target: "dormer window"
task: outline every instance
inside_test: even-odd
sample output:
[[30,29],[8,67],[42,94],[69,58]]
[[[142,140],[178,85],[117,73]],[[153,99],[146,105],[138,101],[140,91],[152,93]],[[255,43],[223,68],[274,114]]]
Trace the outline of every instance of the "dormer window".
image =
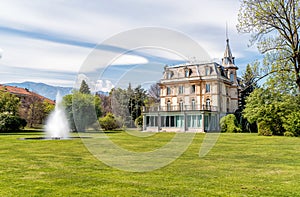
[[210,75],[210,67],[206,67],[205,70],[205,74],[206,76]]
[[173,75],[173,72],[171,71],[167,71],[167,77],[166,75],[167,79],[171,79]]
[[189,77],[190,76],[192,72],[190,71],[192,70],[186,67],[186,68],[184,69],[185,77]]

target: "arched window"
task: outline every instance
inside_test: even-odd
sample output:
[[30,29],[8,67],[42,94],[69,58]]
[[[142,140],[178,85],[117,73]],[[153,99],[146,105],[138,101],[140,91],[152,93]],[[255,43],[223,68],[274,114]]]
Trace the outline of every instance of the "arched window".
[[211,102],[209,98],[207,99],[206,100],[206,109],[209,110],[210,108]]
[[171,111],[171,103],[169,99],[167,102],[167,111]]
[[192,99],[192,103],[191,101],[192,106],[191,106],[193,111],[194,109],[195,111],[195,99]]

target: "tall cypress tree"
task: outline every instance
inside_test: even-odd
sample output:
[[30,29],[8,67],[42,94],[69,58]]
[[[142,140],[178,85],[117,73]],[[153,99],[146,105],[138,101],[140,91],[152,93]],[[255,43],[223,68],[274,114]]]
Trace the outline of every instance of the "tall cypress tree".
[[91,94],[90,89],[88,85],[85,80],[82,80],[81,85],[79,91],[80,93],[87,94]]

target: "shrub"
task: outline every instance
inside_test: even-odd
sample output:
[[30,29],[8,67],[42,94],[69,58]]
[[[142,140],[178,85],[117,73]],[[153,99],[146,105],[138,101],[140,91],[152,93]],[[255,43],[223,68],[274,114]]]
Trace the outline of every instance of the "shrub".
[[289,131],[285,131],[287,132],[284,132],[284,136],[289,137],[295,137],[294,133]]
[[113,130],[119,127],[118,126],[118,125],[116,120],[113,114],[111,113],[107,113],[107,115],[106,116],[99,119],[99,123],[102,129],[107,130]]
[[300,113],[299,111],[295,111],[291,113],[290,113],[284,121],[283,126],[286,131],[293,133],[294,136],[299,136],[300,134]]
[[272,133],[272,128],[271,130],[270,124],[268,124],[264,121],[262,121],[258,123],[258,134],[264,136],[270,136],[274,133]]
[[143,116],[141,115],[135,119],[135,125],[136,127],[141,129],[143,125]]
[[239,126],[236,118],[235,115],[231,114],[227,115],[221,118],[220,123],[222,133],[223,132],[233,133],[237,133],[242,132],[242,130]]
[[0,113],[0,131],[4,132],[13,131],[17,131],[26,126],[26,121],[18,116],[10,114],[11,113]]

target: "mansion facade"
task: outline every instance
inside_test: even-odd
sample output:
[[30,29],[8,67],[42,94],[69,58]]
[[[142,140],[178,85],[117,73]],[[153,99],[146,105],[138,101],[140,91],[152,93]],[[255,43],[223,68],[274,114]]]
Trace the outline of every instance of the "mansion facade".
[[236,65],[229,46],[229,41],[227,38],[225,52],[222,61],[222,65],[215,62],[209,63],[196,63],[184,64],[173,66],[165,66],[163,76],[159,83],[160,89],[160,104],[158,105],[143,109],[143,131],[154,131],[159,132],[164,131],[187,132],[199,132],[220,131],[219,123],[221,118],[229,113],[234,113],[238,108],[239,93],[238,89],[237,72],[238,67]]

